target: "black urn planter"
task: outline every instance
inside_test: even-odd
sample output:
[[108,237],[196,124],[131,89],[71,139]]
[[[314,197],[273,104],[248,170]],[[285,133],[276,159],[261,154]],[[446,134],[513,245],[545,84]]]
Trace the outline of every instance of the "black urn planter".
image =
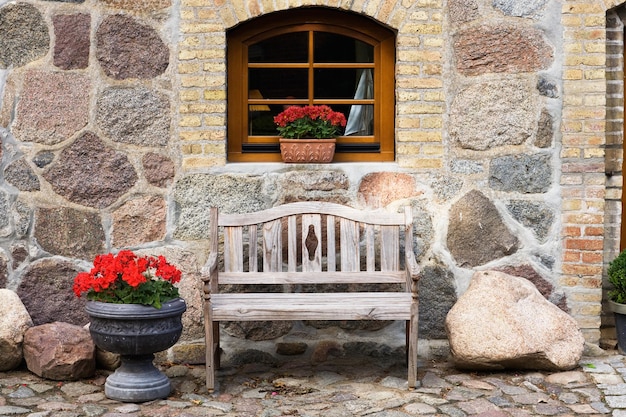
[[161,309],[137,304],[119,304],[88,301],[85,309],[90,317],[90,332],[95,344],[103,350],[120,354],[121,358],[121,366],[107,378],[105,385],[105,394],[108,398],[125,402],[144,402],[167,397],[171,391],[171,384],[168,378],[153,365],[154,353],[168,349],[176,343],[182,332],[182,315],[186,310],[186,303],[181,297],[163,303]]

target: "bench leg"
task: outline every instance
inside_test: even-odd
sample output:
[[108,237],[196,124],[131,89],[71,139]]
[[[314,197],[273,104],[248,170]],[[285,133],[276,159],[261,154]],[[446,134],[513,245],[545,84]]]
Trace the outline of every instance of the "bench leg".
[[205,337],[205,355],[206,377],[206,386],[209,393],[213,393],[215,388],[215,345],[214,336],[216,333],[216,328],[219,335],[219,323],[214,323],[212,319],[212,314],[210,302],[204,302],[204,315]]
[[407,321],[407,347],[408,379],[408,387],[411,389],[416,388],[417,384],[417,373],[418,331],[418,327],[417,306],[413,306],[412,309],[411,320]]

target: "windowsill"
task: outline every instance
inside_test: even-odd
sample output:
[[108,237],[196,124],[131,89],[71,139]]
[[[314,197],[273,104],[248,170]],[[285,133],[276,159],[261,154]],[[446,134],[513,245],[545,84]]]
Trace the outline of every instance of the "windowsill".
[[407,171],[400,167],[397,162],[343,162],[323,164],[313,163],[286,163],[278,162],[256,163],[239,163],[235,162],[211,169],[211,173],[233,173],[259,175],[270,173],[277,173],[293,171],[328,171],[330,170],[341,171],[360,177],[368,173],[385,171],[390,172],[402,172]]

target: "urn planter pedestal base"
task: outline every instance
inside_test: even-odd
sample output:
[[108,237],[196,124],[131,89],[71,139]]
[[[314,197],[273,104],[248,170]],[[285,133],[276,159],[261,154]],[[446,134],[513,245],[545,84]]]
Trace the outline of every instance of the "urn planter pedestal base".
[[90,332],[95,344],[101,349],[121,355],[121,366],[107,378],[105,385],[105,394],[108,398],[124,402],[144,402],[167,397],[171,391],[171,384],[168,378],[153,365],[154,353],[168,349],[176,343],[182,332],[182,315],[186,308],[184,300],[177,298],[163,303],[161,309],[135,304],[116,304],[91,301],[87,302],[86,310],[91,319]]

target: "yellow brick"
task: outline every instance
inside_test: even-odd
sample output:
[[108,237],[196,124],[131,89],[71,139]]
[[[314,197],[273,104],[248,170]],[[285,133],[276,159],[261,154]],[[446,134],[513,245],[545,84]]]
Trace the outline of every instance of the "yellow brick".
[[221,62],[212,62],[208,63],[205,63],[202,70],[208,73],[224,73],[226,69],[226,67],[225,63]]
[[437,51],[410,50],[409,50],[402,50],[398,52],[398,61],[403,62],[440,62],[442,59],[441,53]]
[[205,154],[225,154],[226,150],[225,145],[225,143],[214,143],[210,144],[206,144],[203,149]]
[[420,73],[421,68],[419,66],[415,65],[406,65],[400,64],[396,67],[398,75],[419,75]]
[[204,168],[210,168],[215,167],[222,166],[226,164],[225,158],[221,157],[189,157],[183,158],[183,162],[182,164],[183,170],[190,170]]
[[181,74],[195,73],[199,71],[200,69],[200,64],[195,62],[193,63],[180,63],[178,66],[178,73]]
[[421,153],[421,147],[413,143],[410,143],[406,144],[398,144],[396,150],[397,154],[400,155],[409,155],[407,156],[416,155],[420,155]]
[[438,38],[433,37],[429,37],[424,40],[424,46],[432,48],[439,48],[443,47],[444,43],[444,42],[443,38],[437,37]]
[[584,158],[603,158],[605,153],[603,149],[584,149],[583,154]]
[[208,76],[181,76],[181,87],[215,87],[222,86],[226,83],[224,77]]
[[397,108],[398,114],[402,115],[413,114],[442,114],[444,111],[444,106],[430,105],[408,104],[398,104]]
[[204,119],[204,125],[209,126],[225,126],[226,122],[225,116],[220,116],[212,115],[210,116],[205,116]]
[[564,79],[567,80],[579,80],[583,79],[583,71],[579,69],[571,69],[564,71]]
[[584,48],[585,52],[590,53],[600,53],[604,54],[606,51],[606,44],[603,42],[588,42],[584,44]]
[[201,8],[197,10],[197,18],[204,21],[215,20],[219,17],[218,16],[215,10],[213,10],[205,8]]
[[438,129],[442,128],[443,124],[443,119],[440,117],[425,117],[421,119],[421,124],[422,128],[427,129]]
[[187,155],[192,154],[202,154],[202,145],[198,144],[186,144],[181,146],[181,151],[182,153]]
[[179,96],[182,102],[183,101],[196,101],[200,99],[200,92],[196,90],[184,90],[180,92]]
[[428,144],[430,145],[423,145],[422,147],[422,151],[424,155],[435,156],[443,156],[444,152],[444,147],[440,145],[432,145]]
[[562,158],[580,158],[580,149],[574,148],[563,148],[560,154]]
[[200,45],[201,41],[199,37],[197,36],[184,36],[179,45],[187,47],[195,47],[199,45]]
[[564,122],[563,120],[561,127],[563,132],[581,132],[582,130],[582,123],[581,121],[577,121],[565,120]]
[[223,90],[205,90],[203,95],[205,100],[225,100],[226,98],[226,92]]
[[201,118],[197,116],[185,116],[180,118],[179,125],[181,127],[197,127],[201,126]]
[[196,59],[196,51],[190,50],[181,50],[178,55],[179,60],[191,60]]
[[184,24],[180,25],[180,29],[182,33],[206,33],[217,32],[225,29],[220,25],[212,23],[192,23],[190,24]]
[[396,137],[398,142],[442,142],[442,136],[440,131],[423,131],[409,130],[407,131],[399,131]]
[[565,62],[565,66],[577,66],[582,65],[595,66],[602,67],[605,63],[605,56],[602,54],[598,54],[594,55],[571,55],[566,57]]
[[423,72],[427,75],[441,75],[442,73],[442,66],[438,64],[425,64],[423,67]]
[[445,97],[443,92],[425,92],[424,95],[424,100],[426,101],[433,102],[437,102],[444,101]]
[[605,69],[597,69],[593,70],[590,70],[584,71],[584,78],[587,80],[602,79],[603,81],[606,77],[606,73]]
[[576,15],[563,15],[561,18],[561,22],[563,26],[568,27],[580,27],[582,23],[582,20],[580,16]]
[[396,120],[397,126],[398,128],[403,129],[415,129],[420,128],[420,126],[421,120],[418,118],[400,117]]
[[398,158],[398,165],[403,168],[429,169],[441,169],[443,166],[443,162],[441,159],[433,158],[420,158],[406,157]]

